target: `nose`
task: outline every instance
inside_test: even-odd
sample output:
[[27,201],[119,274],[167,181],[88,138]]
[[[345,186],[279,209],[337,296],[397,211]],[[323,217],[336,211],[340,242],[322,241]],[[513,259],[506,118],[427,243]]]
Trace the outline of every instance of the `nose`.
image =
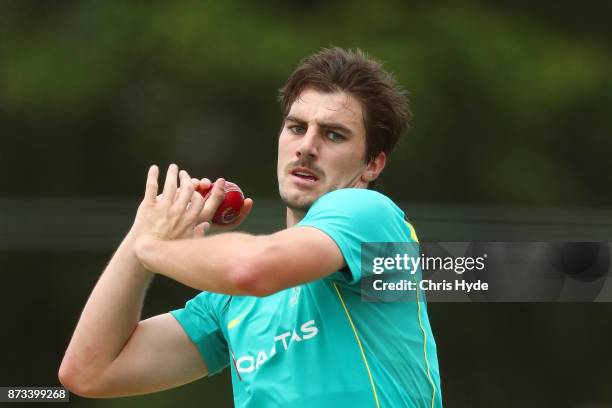
[[296,155],[301,158],[313,159],[318,156],[319,145],[318,130],[312,125],[303,136],[300,140],[296,150]]

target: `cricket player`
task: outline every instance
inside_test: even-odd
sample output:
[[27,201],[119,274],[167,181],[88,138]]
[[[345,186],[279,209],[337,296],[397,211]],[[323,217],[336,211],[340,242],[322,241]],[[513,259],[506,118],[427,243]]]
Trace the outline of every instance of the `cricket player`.
[[[371,189],[405,127],[409,113],[405,93],[380,64],[362,52],[331,47],[304,59],[281,90],[282,125],[279,133],[277,174],[280,196],[286,206],[286,229],[266,236],[234,232],[209,233],[210,222],[223,197],[224,179],[215,181],[211,196],[206,200],[194,189],[209,186],[210,181],[193,179],[173,164],[168,167],[161,195],[158,186],[159,168],[150,166],[144,197],[130,230],[105,269],[87,301],[60,368],[59,379],[71,391],[84,397],[115,397],[150,393],[178,386],[230,368],[236,407],[442,407],[442,400],[436,348],[424,300],[408,302],[366,302],[361,299],[360,282],[366,277],[361,265],[361,244],[376,242],[416,242],[416,236],[404,213],[386,196]],[[202,291],[179,310],[140,320],[146,290],[154,274],[160,274]],[[247,199],[237,225],[248,215],[254,201]]]

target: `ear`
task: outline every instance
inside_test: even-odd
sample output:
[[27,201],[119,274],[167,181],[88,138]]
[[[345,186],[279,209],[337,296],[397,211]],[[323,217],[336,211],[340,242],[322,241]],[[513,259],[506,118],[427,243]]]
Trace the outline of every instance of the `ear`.
[[377,178],[384,168],[386,164],[386,155],[384,152],[380,152],[375,158],[370,161],[364,170],[361,176],[361,181],[367,184],[373,181]]

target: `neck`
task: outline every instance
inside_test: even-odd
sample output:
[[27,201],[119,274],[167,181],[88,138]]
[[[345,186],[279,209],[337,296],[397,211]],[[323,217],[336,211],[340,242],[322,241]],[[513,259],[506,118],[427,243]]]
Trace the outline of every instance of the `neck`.
[[287,228],[291,228],[292,227],[303,219],[305,215],[305,212],[294,210],[291,209],[287,207],[286,210],[286,224]]

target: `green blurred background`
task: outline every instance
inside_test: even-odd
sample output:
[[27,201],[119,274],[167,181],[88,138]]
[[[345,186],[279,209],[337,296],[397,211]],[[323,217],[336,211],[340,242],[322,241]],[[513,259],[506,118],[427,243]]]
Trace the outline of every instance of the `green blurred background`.
[[[411,214],[422,237],[433,239],[477,239],[467,228],[463,237],[452,224],[466,214],[486,211],[494,225],[497,211],[511,212],[519,236],[537,239],[521,214],[540,214],[558,227],[595,218],[598,240],[612,240],[612,172],[608,161],[612,147],[612,30],[605,2],[553,3],[519,1],[494,3],[481,1],[405,2],[390,0],[226,2],[0,1],[0,230],[1,310],[5,313],[0,354],[0,385],[57,385],[56,371],[80,311],[97,278],[128,227],[143,189],[147,166],[175,162],[197,177],[223,177],[237,182],[255,201],[254,215],[244,228],[256,234],[282,228],[283,210],[276,200],[276,137],[281,119],[276,94],[300,59],[326,46],[359,47],[381,60],[409,92],[414,116],[409,134],[397,147],[383,176],[383,190]],[[439,349],[444,398],[447,407],[612,407],[612,306],[605,304],[430,304],[430,314]],[[232,406],[228,372],[181,388],[148,396],[113,400],[87,400],[73,397],[72,404],[87,406]],[[160,277],[150,290],[143,315],[149,316],[179,307],[196,292]],[[433,230],[426,216],[428,207],[448,216]],[[574,236],[589,240],[589,228]]]

